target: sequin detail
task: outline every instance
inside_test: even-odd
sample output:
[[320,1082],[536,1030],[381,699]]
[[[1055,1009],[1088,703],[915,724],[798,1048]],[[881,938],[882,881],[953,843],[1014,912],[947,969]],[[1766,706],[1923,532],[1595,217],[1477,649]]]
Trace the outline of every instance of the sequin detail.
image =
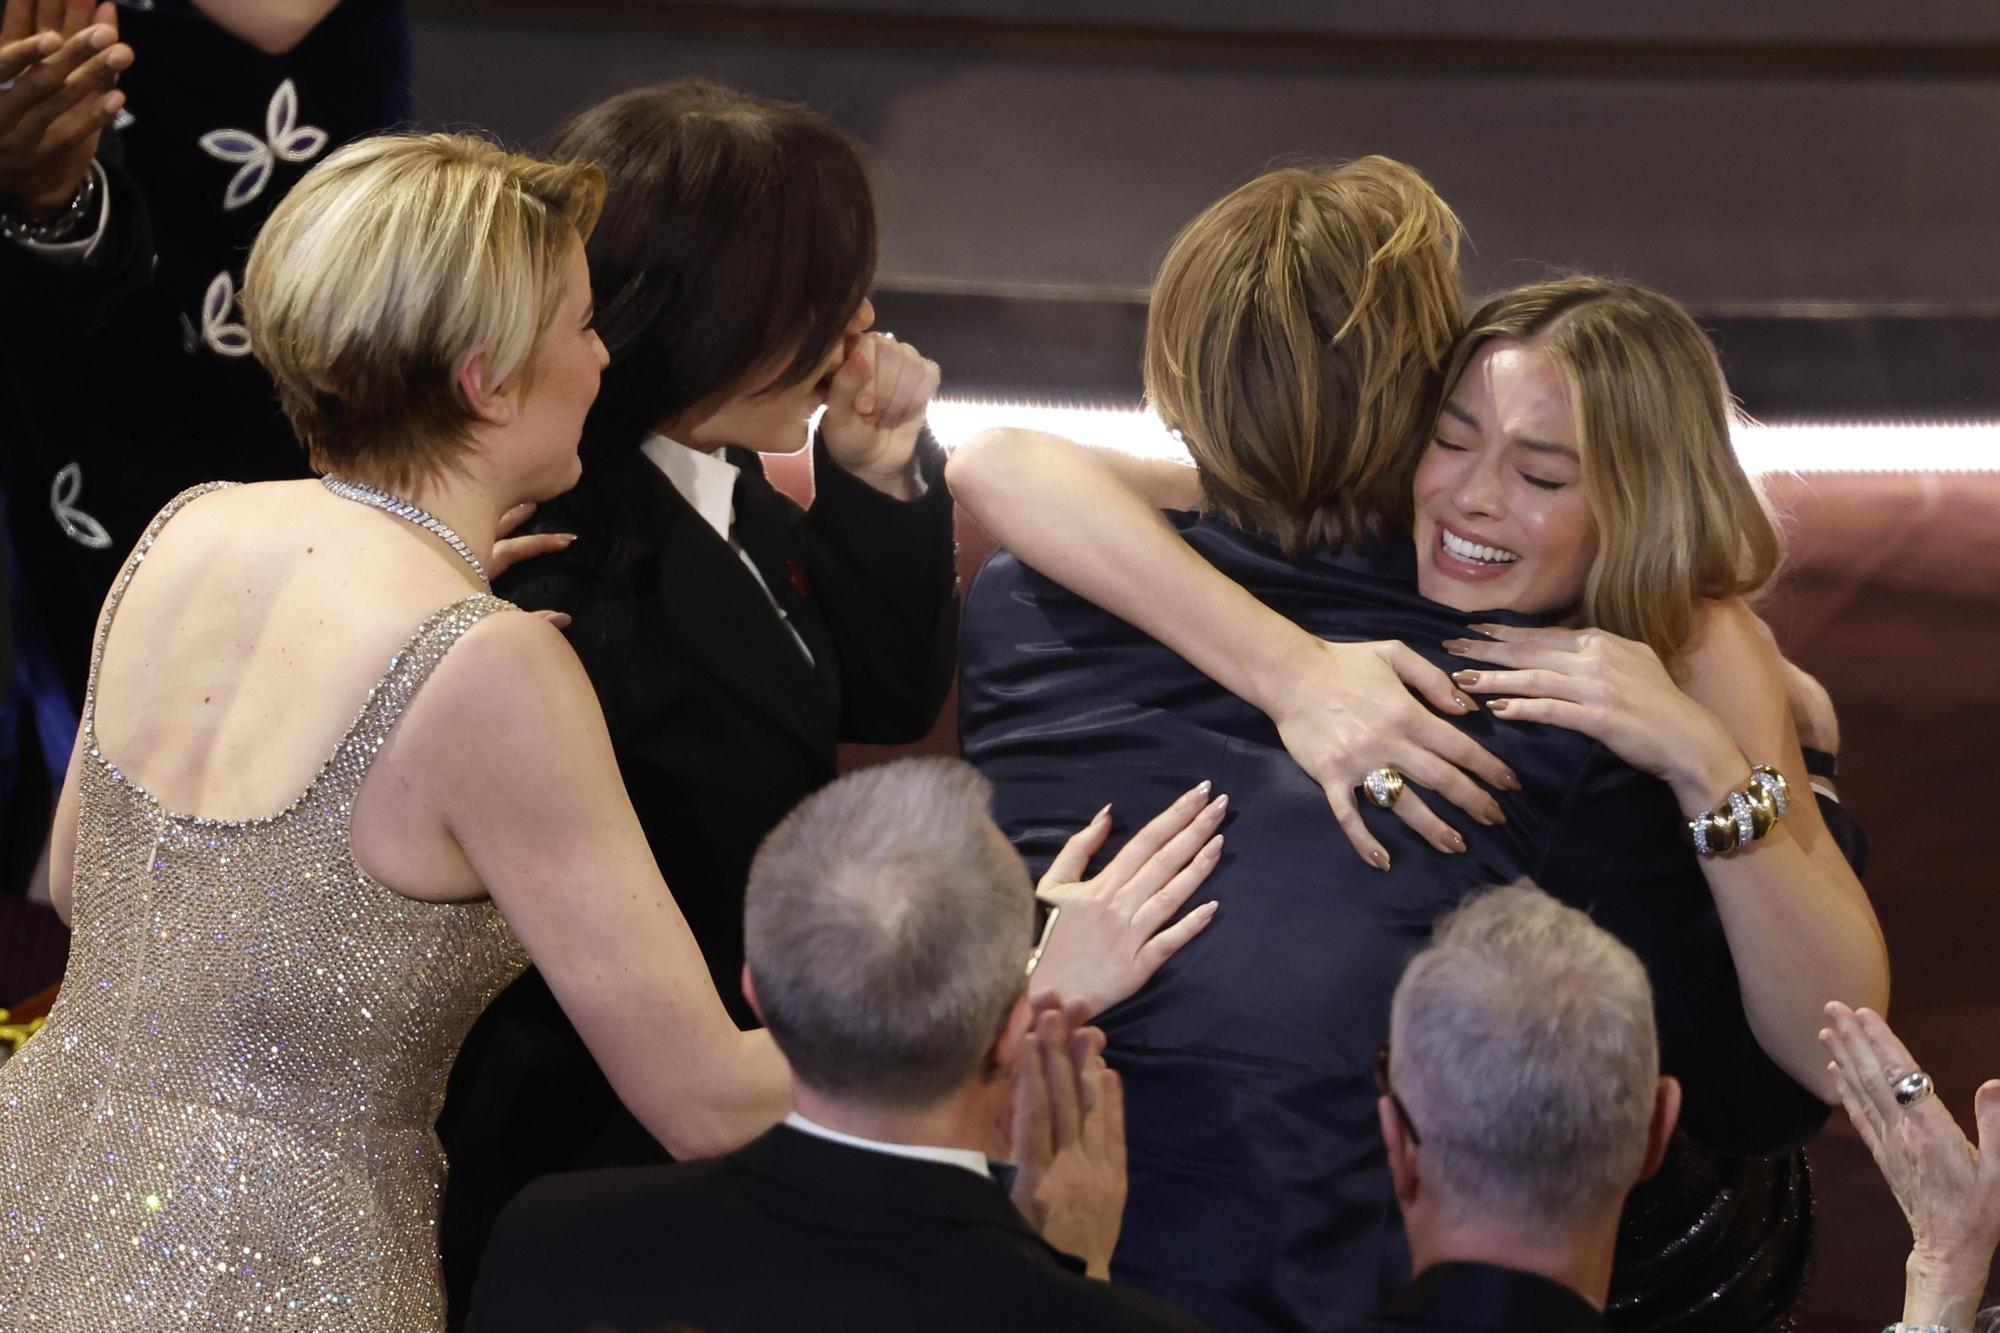
[[154,520],[116,583],[97,632],[85,705],[71,961],[48,1025],[0,1070],[0,1329],[75,1331],[159,1329],[434,1330],[444,1327],[436,1228],[444,1164],[433,1128],[454,1054],[479,1012],[528,961],[491,903],[426,904],[395,893],[358,869],[348,844],[349,819],[364,776],[400,714],[453,642],[487,615],[511,607],[492,595],[473,596],[437,611],[391,661],[333,754],[290,806],[258,820],[218,821],[169,811],[100,751],[93,724],[98,667],[120,597],[168,518],[211,485],[182,494]]

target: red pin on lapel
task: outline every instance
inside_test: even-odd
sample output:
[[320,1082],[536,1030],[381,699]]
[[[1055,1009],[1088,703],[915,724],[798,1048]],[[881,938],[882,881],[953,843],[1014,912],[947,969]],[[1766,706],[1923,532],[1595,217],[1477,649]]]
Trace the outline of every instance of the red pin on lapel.
[[797,559],[787,559],[787,566],[793,586],[798,594],[803,599],[810,599],[811,593],[804,570]]

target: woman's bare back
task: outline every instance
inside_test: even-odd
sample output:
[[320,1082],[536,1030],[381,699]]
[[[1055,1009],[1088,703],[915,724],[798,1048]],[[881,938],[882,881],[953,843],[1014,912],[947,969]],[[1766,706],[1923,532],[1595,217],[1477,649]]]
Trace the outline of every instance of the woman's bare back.
[[[422,530],[301,481],[230,487],[193,500],[161,530],[119,599],[94,681],[95,736],[102,756],[171,812],[235,822],[273,815],[295,802],[333,753],[392,658],[430,614],[481,589],[459,557]],[[360,864],[387,887],[429,901],[476,897],[483,891],[463,856],[437,821],[377,793],[400,786],[398,770],[418,761],[392,740],[376,758],[357,804],[349,839]]]

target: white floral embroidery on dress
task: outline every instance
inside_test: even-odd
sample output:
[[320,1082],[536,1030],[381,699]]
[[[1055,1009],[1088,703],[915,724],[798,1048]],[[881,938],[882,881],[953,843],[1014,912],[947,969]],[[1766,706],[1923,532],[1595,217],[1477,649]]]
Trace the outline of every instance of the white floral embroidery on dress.
[[285,79],[274,92],[267,108],[265,135],[261,138],[251,131],[231,128],[217,129],[201,136],[199,143],[204,151],[218,160],[241,164],[225,190],[224,210],[235,210],[252,202],[265,190],[278,160],[296,164],[309,161],[327,148],[328,134],[320,128],[298,125],[298,94],[293,80]]
[[73,461],[58,471],[52,483],[50,495],[51,510],[57,522],[67,537],[90,549],[107,549],[113,544],[111,536],[98,519],[74,507],[82,491],[81,467]]
[[249,332],[243,324],[228,318],[237,301],[237,293],[231,272],[225,270],[216,275],[205,292],[201,314],[201,336],[204,343],[214,351],[225,356],[238,357],[249,355],[252,349]]

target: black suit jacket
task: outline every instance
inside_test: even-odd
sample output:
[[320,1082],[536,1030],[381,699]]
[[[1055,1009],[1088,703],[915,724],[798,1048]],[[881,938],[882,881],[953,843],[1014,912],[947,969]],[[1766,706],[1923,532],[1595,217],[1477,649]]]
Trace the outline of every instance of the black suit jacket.
[[1608,1333],[1610,1326],[1601,1313],[1570,1288],[1537,1275],[1481,1263],[1448,1263],[1430,1266],[1372,1319],[1351,1326],[1351,1333]]
[[470,1324],[473,1333],[647,1333],[671,1322],[713,1333],[1156,1333],[1193,1333],[1201,1324],[1148,1298],[1082,1276],[1082,1265],[1048,1246],[1021,1217],[999,1186],[958,1166],[900,1158],[779,1127],[727,1159],[663,1167],[583,1173],[546,1179],[529,1188],[504,1212],[481,1272]]
[[[1823,1124],[1827,1109],[1765,1056],[1747,1025],[1726,940],[1670,791],[1577,733],[1477,714],[1454,722],[1507,763],[1527,788],[1499,798],[1508,822],[1492,829],[1457,816],[1469,853],[1440,855],[1388,813],[1363,808],[1395,867],[1385,875],[1360,861],[1327,811],[1322,791],[1286,754],[1269,719],[1201,676],[1164,647],[1000,553],[987,563],[968,592],[960,702],[964,753],[995,782],[998,822],[1037,868],[1108,799],[1128,830],[1203,777],[1233,796],[1223,860],[1188,908],[1218,900],[1217,920],[1136,996],[1099,1017],[1127,1090],[1131,1195],[1113,1275],[1228,1329],[1325,1329],[1366,1314],[1408,1278],[1408,1260],[1377,1127],[1370,1057],[1387,1036],[1388,1001],[1409,957],[1427,942],[1434,919],[1474,891],[1528,875],[1557,898],[1582,907],[1639,953],[1653,980],[1664,1069],[1684,1082],[1686,1131],[1714,1149],[1751,1156],[1796,1146]],[[1466,618],[1417,596],[1407,541],[1382,550],[1288,561],[1275,546],[1220,521],[1182,519],[1184,535],[1202,555],[1288,618],[1331,640],[1399,639],[1450,670],[1441,641],[1466,634]]]
[[[756,456],[737,449],[736,537],[813,653],[810,665],[738,556],[649,460],[636,450],[587,455],[582,481],[537,516],[540,528],[580,534],[570,551],[525,565],[501,589],[525,608],[561,608],[574,618],[567,634],[597,690],[628,793],[661,869],[709,963],[716,988],[740,1024],[755,1024],[740,994],[743,894],[749,864],[759,842],[801,799],[835,777],[838,741],[906,742],[927,732],[952,682],[956,612],[952,511],[938,447],[927,435],[919,450],[929,489],[922,499],[900,503],[847,474],[815,443],[815,502],[803,511],[768,483]],[[496,1000],[461,1050],[439,1127],[451,1168],[442,1228],[447,1287],[461,1312],[491,1220],[528,1179],[553,1171],[665,1161],[667,1157],[620,1104],[541,979],[532,969]]]

